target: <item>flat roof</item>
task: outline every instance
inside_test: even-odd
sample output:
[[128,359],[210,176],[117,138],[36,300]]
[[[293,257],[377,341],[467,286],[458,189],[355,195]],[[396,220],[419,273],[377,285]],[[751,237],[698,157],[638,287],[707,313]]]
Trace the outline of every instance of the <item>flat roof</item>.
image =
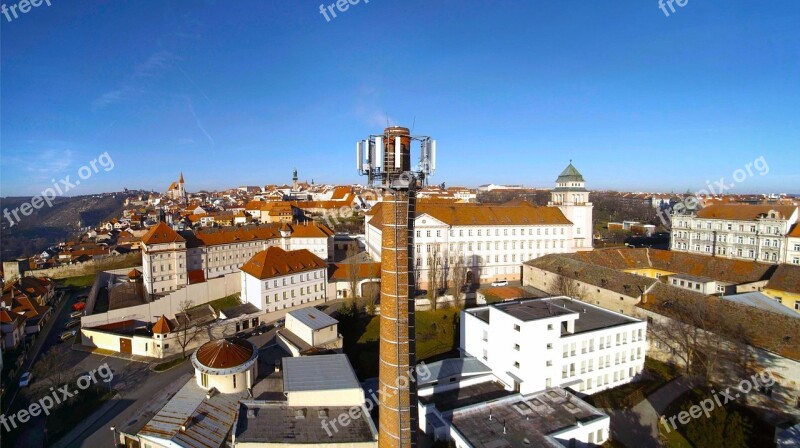
[[577,313],[559,306],[554,306],[549,299],[528,299],[501,303],[490,305],[495,308],[517,319],[526,322]]
[[352,389],[360,389],[360,385],[346,355],[342,354],[336,354],[293,358],[283,358],[283,375],[285,392],[312,391]]
[[627,316],[584,302],[567,298],[554,298],[552,299],[546,299],[564,308],[579,313],[579,317],[575,322],[574,334],[582,333],[641,321],[637,319]]
[[417,383],[420,387],[431,383],[456,376],[471,376],[492,373],[491,369],[475,357],[466,357],[464,358],[452,358],[432,363],[426,364],[425,367],[429,373],[426,379],[421,378],[419,374],[419,367],[417,370]]
[[493,381],[489,381],[442,392],[438,392],[428,396],[420,396],[419,400],[426,404],[433,403],[441,414],[452,410],[471,406],[509,396],[514,395],[514,392],[508,391],[501,383]]
[[296,310],[290,311],[288,314],[313,330],[317,330],[338,324],[338,321],[329,315],[312,306]]
[[235,430],[235,440],[240,443],[280,443],[284,444],[349,443],[372,442],[377,439],[377,432],[368,413],[361,412],[358,419],[349,418],[350,422],[347,426],[338,425],[338,416],[350,413],[352,406],[338,407],[309,407],[289,406],[285,403],[273,402],[243,401],[240,405]]
[[600,419],[608,419],[608,416],[571,394],[560,388],[553,388],[522,396],[518,394],[454,411],[451,418],[453,426],[474,448],[527,448],[532,446],[543,447],[564,447],[551,435]]

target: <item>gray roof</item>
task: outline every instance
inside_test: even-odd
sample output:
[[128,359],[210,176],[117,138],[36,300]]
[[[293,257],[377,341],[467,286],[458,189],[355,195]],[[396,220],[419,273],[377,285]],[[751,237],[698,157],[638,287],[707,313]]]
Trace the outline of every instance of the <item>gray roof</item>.
[[497,400],[479,404],[454,411],[451,420],[454,427],[473,447],[497,448],[555,447],[563,447],[551,434],[609,417],[575,396],[567,394],[563,389],[555,388],[523,396],[518,394]]
[[[374,442],[377,438],[377,432],[368,413],[361,412],[358,419],[349,419],[350,423],[346,426],[339,425],[336,421],[340,415],[348,414],[352,407],[297,407],[278,402],[257,402],[241,402],[235,429],[235,440],[240,443],[313,444],[319,443],[352,444],[362,442]],[[327,422],[327,426],[322,424]]]
[[283,358],[283,368],[284,388],[285,392],[355,389],[360,388],[360,384],[345,354],[336,354],[334,355],[327,355],[293,358]]
[[494,304],[491,306],[519,320],[525,322],[577,313],[578,311],[570,310],[546,300],[534,299],[519,300]]
[[734,295],[722,296],[723,299],[736,303],[745,305],[776,313],[782,314],[796,318],[800,318],[800,314],[781,304],[771,297],[761,292],[749,292]]
[[[639,320],[578,300],[562,298],[548,299],[569,310],[573,310],[579,313],[579,317],[575,323],[574,334],[578,334],[586,332],[639,322]],[[562,332],[562,336],[567,336],[569,335]]]
[[[195,378],[191,378],[159,412],[139,431],[139,435],[166,440],[170,440],[180,446],[202,447],[217,448],[221,446],[232,427],[235,420],[239,400],[244,395],[240,394],[217,394],[206,400],[206,391],[197,385]],[[185,426],[186,430],[182,431],[180,426]]]
[[313,330],[317,330],[338,324],[338,321],[329,315],[321,311],[314,307],[308,307],[289,312],[288,314],[295,318]]
[[[418,376],[418,385],[423,386],[434,382],[453,377],[461,377],[478,375],[492,373],[491,369],[476,358],[472,357],[466,357],[464,358],[452,358],[428,364],[426,364],[424,369],[417,368]],[[426,370],[430,373],[427,375],[419,375],[420,370]]]
[[262,311],[257,307],[251,303],[248,302],[243,304],[221,310],[221,313],[225,315],[225,317],[229,319],[236,318],[247,315],[257,314]]

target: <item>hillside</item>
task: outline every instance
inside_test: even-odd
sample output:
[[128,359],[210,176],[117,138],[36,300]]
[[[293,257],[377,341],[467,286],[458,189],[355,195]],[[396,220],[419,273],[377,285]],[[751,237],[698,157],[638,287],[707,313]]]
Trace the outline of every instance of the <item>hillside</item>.
[[[19,257],[28,257],[66,239],[77,236],[82,228],[98,225],[102,221],[121,215],[126,197],[123,193],[104,193],[106,194],[69,197],[60,197],[55,200],[52,207],[45,206],[26,217],[12,226],[7,218],[1,215],[2,221],[0,225],[0,259],[7,260]],[[11,210],[23,203],[30,201],[29,197],[0,198],[0,211],[7,209]]]

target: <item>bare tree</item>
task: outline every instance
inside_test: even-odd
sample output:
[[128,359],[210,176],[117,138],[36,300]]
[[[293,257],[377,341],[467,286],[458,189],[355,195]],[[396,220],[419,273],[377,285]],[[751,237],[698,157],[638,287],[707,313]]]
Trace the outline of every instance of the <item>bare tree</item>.
[[71,366],[67,350],[59,350],[59,347],[53,347],[46,352],[34,365],[32,369],[32,374],[44,381],[39,383],[44,387],[52,387],[56,388],[68,382],[74,377],[76,372],[74,366]]
[[[365,284],[364,296],[365,310],[369,315],[375,315],[376,304],[380,295],[380,283],[371,282],[373,283]],[[380,264],[374,264],[369,269],[370,278],[380,278]]]
[[[179,307],[179,313],[176,313],[176,320],[178,321],[177,334],[176,339],[182,350],[182,357],[186,359],[186,349],[202,332],[202,328],[192,324],[189,314],[189,310],[193,307],[193,301],[188,299],[180,302]],[[182,314],[182,320],[180,317]]]
[[461,307],[462,302],[461,298],[463,288],[466,282],[468,269],[464,255],[459,252],[461,251],[457,251],[451,256],[450,267],[450,292],[454,299],[454,306]]
[[442,270],[442,260],[440,252],[439,254],[438,244],[433,244],[434,250],[428,255],[428,265],[427,276],[428,286],[427,295],[430,302],[432,311],[437,309],[437,299],[439,295],[441,270]]
[[582,300],[584,296],[582,288],[577,281],[562,274],[558,278],[555,285],[555,293],[560,295]]

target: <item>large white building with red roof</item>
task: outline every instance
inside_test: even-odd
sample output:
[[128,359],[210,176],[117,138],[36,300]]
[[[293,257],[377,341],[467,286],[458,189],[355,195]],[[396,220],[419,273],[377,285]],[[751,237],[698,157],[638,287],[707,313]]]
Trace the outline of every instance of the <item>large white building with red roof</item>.
[[267,249],[259,252],[241,267],[241,297],[243,302],[250,303],[265,312],[271,312],[296,306],[326,298],[327,262],[306,249],[286,251],[276,246],[272,246]]
[[[419,201],[416,209],[414,254],[418,286],[426,288],[433,259],[438,257],[440,269],[447,271],[458,257],[463,257],[467,272],[466,283],[485,283],[497,280],[519,280],[522,262],[545,255],[556,253],[570,253],[592,249],[592,206],[582,175],[570,164],[558,177],[548,206],[537,206],[521,200],[502,204],[481,204]],[[372,258],[381,259],[381,232],[383,224],[383,206],[379,203],[366,214],[366,247]]]
[[295,224],[272,224],[177,232],[162,222],[152,228],[142,237],[142,257],[144,284],[148,294],[165,294],[187,285],[237,272],[249,260],[256,254],[273,246],[286,250],[306,249],[312,254],[326,261],[333,255],[333,231],[326,226],[313,223]]

